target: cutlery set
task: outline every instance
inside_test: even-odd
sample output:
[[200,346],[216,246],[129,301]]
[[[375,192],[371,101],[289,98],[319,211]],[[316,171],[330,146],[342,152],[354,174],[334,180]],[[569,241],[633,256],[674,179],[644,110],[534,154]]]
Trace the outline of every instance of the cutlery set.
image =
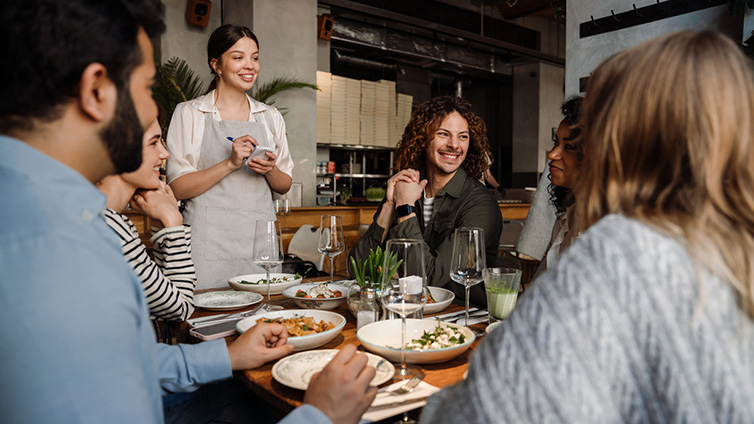
[[234,320],[239,320],[256,314],[264,304],[260,304],[260,305],[249,311],[230,314],[221,314],[204,317],[188,320],[188,324],[194,328],[198,328],[206,326]]
[[[438,319],[445,322],[454,322],[460,324],[465,324],[465,310],[424,318],[427,319],[431,319],[433,320]],[[483,322],[487,320],[488,311],[486,309],[480,310],[475,307],[469,309],[470,324],[473,324]]]

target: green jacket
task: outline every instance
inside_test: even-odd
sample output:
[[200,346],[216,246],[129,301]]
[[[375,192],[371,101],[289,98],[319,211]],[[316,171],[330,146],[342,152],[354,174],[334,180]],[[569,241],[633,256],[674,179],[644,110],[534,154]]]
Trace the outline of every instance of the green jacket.
[[[401,238],[408,238],[424,240],[428,247],[429,255],[424,259],[429,285],[442,287],[452,290],[458,299],[465,300],[465,287],[452,281],[449,276],[450,260],[452,254],[454,229],[462,227],[479,227],[484,229],[485,234],[487,267],[493,267],[498,253],[499,241],[503,225],[503,219],[496,199],[486,188],[460,168],[444,188],[436,195],[430,220],[425,228],[422,216],[422,199],[416,201],[417,216],[398,224],[394,221],[388,230],[387,240]],[[369,228],[353,248],[349,255],[359,263],[368,257],[370,249],[374,249],[378,246],[385,247],[381,242],[384,230],[376,222],[384,202],[379,207]],[[480,305],[486,305],[486,297],[482,283],[471,288],[471,302]]]

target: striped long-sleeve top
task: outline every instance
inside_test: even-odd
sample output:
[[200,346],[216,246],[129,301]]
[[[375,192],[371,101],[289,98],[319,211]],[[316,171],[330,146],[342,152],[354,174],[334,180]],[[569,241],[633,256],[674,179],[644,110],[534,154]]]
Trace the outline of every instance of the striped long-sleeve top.
[[146,246],[142,243],[137,230],[129,218],[107,207],[105,214],[106,223],[118,234],[121,241],[123,255],[140,279],[152,316],[165,321],[179,321],[187,319],[194,312],[193,297],[196,280],[196,275],[191,256],[191,234],[190,227],[185,225],[161,229],[150,238],[153,245],[154,262],[147,254]]

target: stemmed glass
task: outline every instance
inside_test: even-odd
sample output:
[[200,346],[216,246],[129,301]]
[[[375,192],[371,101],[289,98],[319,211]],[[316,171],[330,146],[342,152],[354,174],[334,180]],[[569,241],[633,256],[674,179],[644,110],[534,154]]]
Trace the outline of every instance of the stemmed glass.
[[274,207],[276,215],[283,215],[283,227],[285,227],[285,217],[290,214],[290,203],[288,198],[284,198],[282,199],[276,199],[274,202]]
[[[473,227],[462,227],[455,230],[452,254],[450,265],[450,276],[452,280],[465,286],[466,309],[465,316],[465,321],[467,328],[469,324],[469,309],[470,287],[483,281],[483,271],[486,267],[484,229]],[[469,328],[475,335],[480,336],[485,333],[473,328]]]
[[[424,259],[424,244],[421,240],[409,239],[394,239],[387,242],[385,250],[385,257],[383,265],[383,279],[381,286],[380,301],[385,308],[401,317],[401,366],[395,371],[395,378],[400,379],[410,378],[418,371],[418,367],[406,365],[405,357],[406,335],[406,320],[407,316],[423,310],[427,300],[427,283]],[[393,270],[389,268],[389,259],[391,255],[396,255],[397,260]]]
[[345,249],[344,237],[343,232],[342,219],[340,215],[321,215],[320,231],[318,247],[318,251],[330,258],[330,283],[333,283],[333,278],[335,273],[334,262],[334,257],[343,252]]
[[255,231],[253,260],[255,264],[265,269],[266,273],[267,296],[266,303],[262,309],[265,311],[279,310],[284,309],[280,306],[270,304],[270,273],[271,269],[282,264],[283,260],[283,252],[280,222],[276,220],[257,220],[255,224]]

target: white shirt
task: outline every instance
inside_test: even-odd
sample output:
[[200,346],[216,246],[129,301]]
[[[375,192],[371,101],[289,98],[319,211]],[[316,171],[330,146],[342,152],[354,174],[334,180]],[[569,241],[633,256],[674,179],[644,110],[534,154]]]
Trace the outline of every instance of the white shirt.
[[[189,101],[181,103],[175,109],[167,135],[167,149],[170,154],[168,159],[167,178],[168,183],[185,174],[197,171],[205,127],[205,114],[210,114],[212,118],[218,121],[222,120],[214,102],[215,90],[205,95]],[[267,135],[270,140],[276,140],[276,166],[291,177],[294,164],[288,148],[285,123],[281,114],[276,108],[257,101],[246,95],[250,106],[249,121],[262,123],[267,130]],[[263,114],[266,109],[270,110],[274,129],[269,128]]]

